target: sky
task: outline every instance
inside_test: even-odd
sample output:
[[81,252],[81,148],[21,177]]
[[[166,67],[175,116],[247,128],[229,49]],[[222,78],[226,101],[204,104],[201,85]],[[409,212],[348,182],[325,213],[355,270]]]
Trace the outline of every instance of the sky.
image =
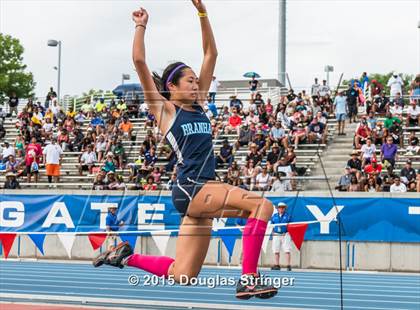
[[[33,73],[37,84],[35,92],[37,96],[44,97],[51,85],[56,89],[58,53],[57,48],[47,47],[48,39],[62,40],[62,65],[61,94],[79,95],[90,89],[112,90],[121,83],[121,73],[131,74],[131,82],[139,82],[131,58],[134,24],[131,18],[131,12],[141,6],[148,10],[150,16],[146,34],[146,54],[148,65],[152,70],[161,71],[172,61],[184,61],[198,72],[202,61],[201,34],[198,15],[189,0],[120,1],[50,0],[45,1],[29,0],[0,0],[0,32],[18,38],[24,47],[24,62]],[[420,30],[417,26],[420,19],[420,0],[287,0],[287,41],[286,64],[292,87],[297,90],[310,87],[314,77],[325,78],[324,65],[334,65],[334,73],[330,75],[331,85],[335,85],[343,72],[345,78],[359,77],[364,70],[370,73],[386,73],[395,70],[402,73],[415,74],[420,72]],[[278,1],[252,0],[207,0],[206,4],[218,47],[219,54],[215,74],[219,80],[241,79],[246,71],[256,71],[264,78],[277,78],[278,16]]]

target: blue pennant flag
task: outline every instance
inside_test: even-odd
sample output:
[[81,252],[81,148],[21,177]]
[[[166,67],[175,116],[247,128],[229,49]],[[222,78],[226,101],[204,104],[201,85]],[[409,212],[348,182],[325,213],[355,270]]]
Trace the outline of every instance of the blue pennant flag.
[[43,246],[46,235],[47,234],[28,234],[28,235],[34,243],[41,253],[43,255],[44,255],[44,251]]
[[126,241],[129,243],[133,250],[135,249],[136,241],[138,236],[134,234],[121,234],[120,237],[123,242],[127,242]]
[[233,255],[233,252],[236,240],[237,239],[241,237],[241,233],[239,229],[218,229],[218,234],[221,238],[228,252],[230,257]]

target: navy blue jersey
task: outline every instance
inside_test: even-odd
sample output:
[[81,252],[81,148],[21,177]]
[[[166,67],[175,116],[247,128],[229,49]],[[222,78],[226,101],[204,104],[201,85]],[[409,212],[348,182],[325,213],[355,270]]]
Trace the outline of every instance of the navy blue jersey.
[[188,178],[191,180],[213,180],[215,177],[215,163],[213,146],[211,125],[209,119],[200,105],[193,104],[194,111],[187,111],[175,105],[176,111],[175,119],[172,125],[166,135],[166,139],[174,151],[177,157],[177,177],[180,183],[188,182]]

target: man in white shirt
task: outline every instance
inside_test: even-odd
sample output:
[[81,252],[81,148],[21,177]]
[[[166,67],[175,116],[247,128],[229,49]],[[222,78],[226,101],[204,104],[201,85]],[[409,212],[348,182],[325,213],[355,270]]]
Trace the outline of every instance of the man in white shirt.
[[5,163],[7,162],[10,155],[13,155],[15,158],[15,151],[14,147],[10,146],[9,142],[5,141],[4,144],[4,146],[2,150],[2,162]]
[[394,180],[394,185],[393,183],[390,187],[390,192],[392,193],[407,192],[406,185],[401,182],[400,177],[395,177]]
[[220,87],[220,82],[218,81],[217,80],[215,76],[213,76],[209,89],[209,95],[211,102],[215,103],[215,99],[217,92],[219,85]]
[[416,102],[414,101],[413,100],[407,110],[406,125],[407,127],[412,126],[419,126],[420,124],[420,107],[416,105]]
[[403,94],[402,87],[404,85],[403,81],[397,72],[394,72],[387,84],[388,87],[390,87],[390,93],[391,101],[397,93]]
[[319,88],[319,96],[322,97],[327,96],[325,95],[330,94],[330,87],[325,83],[328,81],[324,80],[323,79],[323,83]]
[[319,92],[320,84],[318,82],[318,78],[315,78],[314,83],[311,88],[311,94],[312,98],[317,97],[319,96]]
[[89,171],[90,174],[92,174],[92,168],[96,166],[95,165],[97,161],[96,153],[94,152],[93,151],[93,146],[89,144],[87,151],[84,152],[81,156],[79,162],[80,163],[79,168],[79,173],[80,175],[84,174],[81,172],[85,171]]
[[43,162],[46,168],[46,174],[48,177],[48,182],[52,184],[52,178],[54,177],[56,183],[60,182],[59,181],[60,175],[60,166],[63,152],[61,148],[57,143],[57,139],[52,137],[51,143],[46,146],[43,151]]

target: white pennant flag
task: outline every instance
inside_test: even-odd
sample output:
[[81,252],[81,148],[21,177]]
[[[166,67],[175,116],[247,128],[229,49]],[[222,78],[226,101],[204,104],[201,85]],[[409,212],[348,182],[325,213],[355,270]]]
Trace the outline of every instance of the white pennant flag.
[[153,239],[161,254],[161,255],[165,255],[166,250],[170,237],[170,233],[172,232],[164,231],[159,231],[155,232],[151,232],[152,238]]
[[263,241],[262,248],[264,252],[267,252],[268,248],[268,242],[273,230],[274,226],[272,225],[268,225],[265,236],[264,237]]
[[59,239],[63,245],[69,257],[70,259],[71,257],[71,253],[72,247],[74,243],[76,236],[76,234],[62,234],[58,233],[57,235]]

